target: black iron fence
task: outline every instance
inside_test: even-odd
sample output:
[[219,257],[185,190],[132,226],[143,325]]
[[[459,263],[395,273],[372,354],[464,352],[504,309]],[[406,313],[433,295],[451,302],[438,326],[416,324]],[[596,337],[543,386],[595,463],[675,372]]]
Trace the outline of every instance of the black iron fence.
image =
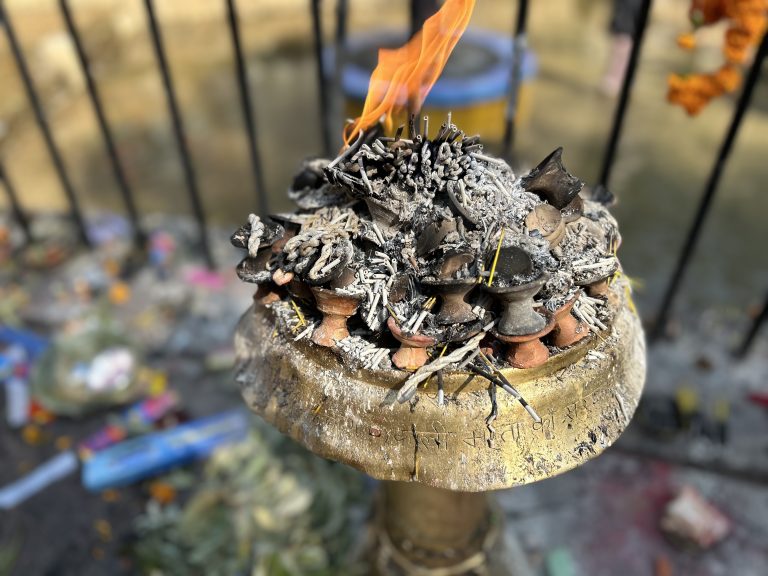
[[[758,48],[718,154],[715,159],[691,226],[688,231],[649,334],[652,341],[663,337],[681,288],[681,283],[695,252],[719,185],[722,174],[749,106],[768,51],[768,35],[764,35]],[[161,77],[173,134],[185,180],[187,194],[197,225],[200,245],[209,266],[214,264],[207,236],[206,214],[202,206],[195,168],[186,140],[183,115],[180,109],[153,0],[143,0],[153,50]],[[0,0],[0,20],[31,107],[56,173],[64,191],[73,223],[83,244],[89,247],[89,239],[81,206],[47,119],[44,106],[37,90],[4,0]],[[90,57],[85,50],[71,11],[70,0],[59,0],[59,6],[69,35],[73,42],[102,139],[128,216],[133,226],[135,243],[142,247],[147,237],[142,229],[133,189],[117,152],[109,123],[105,115],[98,86],[91,72]],[[637,15],[633,45],[606,145],[599,178],[592,188],[596,198],[606,201],[611,200],[610,179],[632,95],[633,84],[653,0],[644,0]],[[257,205],[262,214],[268,213],[269,207],[263,184],[263,174],[257,141],[257,120],[241,40],[236,0],[222,0],[226,3],[227,22],[234,52],[235,72],[254,179]],[[313,43],[319,93],[322,152],[327,155],[331,152],[331,93],[339,89],[339,73],[329,77],[326,67],[323,23],[321,17],[321,0],[308,0],[308,12],[312,21]],[[512,157],[523,54],[526,44],[526,31],[529,1],[516,0],[517,10],[512,32],[516,55],[511,61],[506,114],[502,148],[506,157]],[[20,203],[18,194],[0,160],[0,176],[11,210],[28,242],[34,242],[28,215]],[[336,0],[335,44],[337,71],[345,50],[349,0]],[[768,295],[760,313],[755,316],[735,354],[742,356],[747,354],[768,314]],[[411,0],[412,29],[416,29],[425,16],[425,5],[435,5],[435,1]]]

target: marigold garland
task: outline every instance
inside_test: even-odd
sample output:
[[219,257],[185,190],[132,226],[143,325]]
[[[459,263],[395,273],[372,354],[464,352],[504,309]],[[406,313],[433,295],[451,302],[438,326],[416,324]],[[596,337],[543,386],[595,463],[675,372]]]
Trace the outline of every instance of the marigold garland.
[[[685,75],[671,74],[668,79],[668,102],[682,106],[691,115],[697,115],[712,99],[734,91],[740,86],[742,75],[739,66],[744,64],[748,58],[752,47],[758,43],[768,27],[768,0],[692,0],[689,13],[689,17],[695,29],[714,24],[722,20],[727,20],[729,24],[724,36],[723,54],[726,62],[715,72]],[[696,45],[695,35],[690,33],[680,35],[677,39],[678,47],[687,50],[693,50]]]

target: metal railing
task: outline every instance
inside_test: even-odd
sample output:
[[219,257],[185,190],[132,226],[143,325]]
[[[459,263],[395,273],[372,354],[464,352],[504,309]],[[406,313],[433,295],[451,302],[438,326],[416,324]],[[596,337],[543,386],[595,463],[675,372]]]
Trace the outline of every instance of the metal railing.
[[[735,108],[733,117],[714,163],[693,221],[675,265],[650,334],[652,340],[664,336],[683,278],[692,259],[718,187],[723,170],[747,111],[768,50],[768,36],[764,36],[758,49]],[[182,112],[179,107],[153,0],[143,0],[152,46],[162,82],[175,141],[184,175],[188,198],[197,224],[199,241],[206,261],[211,267],[214,263],[207,235],[206,217],[202,204],[194,165],[187,143]],[[55,171],[64,191],[73,222],[83,243],[89,245],[85,221],[79,201],[46,117],[45,111],[4,1],[0,0],[0,19],[36,121],[42,134]],[[135,242],[142,247],[147,236],[142,229],[132,187],[119,158],[97,85],[90,71],[90,59],[85,50],[72,14],[69,0],[59,0],[59,6],[69,35],[74,45],[103,142],[129,218],[133,225]],[[331,151],[332,94],[338,94],[340,79],[340,60],[344,55],[349,7],[348,0],[336,0],[336,70],[330,87],[324,56],[324,34],[321,14],[322,0],[308,0],[309,15],[312,22],[314,56],[316,68],[320,109],[319,119],[322,138],[322,152],[328,156]],[[269,210],[258,146],[257,123],[241,40],[236,0],[223,0],[226,5],[227,22],[234,54],[235,72],[254,180],[257,205],[261,213],[266,214]],[[610,180],[632,94],[633,85],[653,0],[644,0],[637,15],[633,46],[619,95],[605,150],[599,178],[593,189],[597,199],[610,200]],[[529,8],[527,0],[517,0],[516,20],[511,31],[517,56],[511,61],[503,147],[505,157],[512,157],[519,88],[521,81],[521,57],[526,44],[526,30]],[[16,191],[0,160],[0,176],[11,210],[27,240],[33,242],[29,217],[21,205]],[[741,357],[747,354],[768,314],[768,297],[761,311],[753,320],[736,353]],[[412,29],[424,15],[419,0],[411,0]]]

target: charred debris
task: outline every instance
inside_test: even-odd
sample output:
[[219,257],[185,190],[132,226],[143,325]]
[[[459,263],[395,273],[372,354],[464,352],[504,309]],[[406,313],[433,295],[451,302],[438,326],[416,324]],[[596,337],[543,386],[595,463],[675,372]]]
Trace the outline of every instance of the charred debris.
[[580,196],[584,183],[564,169],[560,147],[526,175],[518,177],[504,160],[485,155],[479,136],[467,136],[448,118],[429,139],[429,119],[425,116],[422,131],[413,120],[388,138],[379,129],[367,131],[333,160],[313,159],[305,162],[287,193],[300,209],[262,219],[254,215],[231,238],[233,245],[248,251],[236,270],[242,280],[260,285],[254,299],[274,310],[278,333],[290,340],[305,340],[334,349],[350,366],[368,369],[399,369],[412,372],[398,398],[403,402],[413,396],[417,384],[446,369],[466,369],[480,374],[515,395],[499,368],[509,367],[530,368],[544,363],[550,355],[608,327],[610,312],[604,301],[608,283],[620,268],[615,254],[620,241],[616,222],[604,206]]

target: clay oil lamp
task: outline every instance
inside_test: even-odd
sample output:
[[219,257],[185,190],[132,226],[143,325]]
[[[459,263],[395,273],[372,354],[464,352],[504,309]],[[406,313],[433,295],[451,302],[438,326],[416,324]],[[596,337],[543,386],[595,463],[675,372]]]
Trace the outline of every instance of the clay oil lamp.
[[272,244],[273,253],[277,253],[281,252],[286,243],[300,231],[301,227],[301,223],[295,214],[285,213],[271,214],[269,218],[275,221],[282,225],[285,231],[282,237]]
[[502,314],[497,329],[500,334],[511,336],[521,336],[540,332],[546,325],[546,319],[534,309],[534,296],[540,291],[547,279],[546,274],[541,274],[538,278],[520,285],[504,286],[488,286],[484,288],[495,297],[502,307]]
[[436,322],[441,325],[461,324],[477,320],[477,316],[472,309],[472,305],[466,301],[466,297],[478,284],[476,278],[454,279],[448,278],[446,279],[424,280],[420,283],[428,288],[440,298],[441,304],[436,316]]
[[548,156],[526,176],[522,178],[522,187],[527,191],[536,194],[555,208],[561,210],[570,204],[583,188],[584,183],[566,170],[562,163],[562,156],[563,148],[559,147]]
[[341,274],[351,261],[353,254],[353,247],[349,239],[339,237],[333,241],[328,258],[319,258],[310,268],[305,277],[307,282],[312,285],[325,285],[341,275]]
[[512,366],[516,368],[534,368],[542,365],[549,359],[549,351],[541,339],[554,329],[555,323],[554,315],[549,314],[545,317],[537,314],[541,319],[543,327],[536,332],[528,334],[512,335],[505,334],[498,330],[494,331],[494,335],[507,346],[504,359]]
[[585,286],[587,294],[592,297],[607,297],[610,290],[610,281],[618,269],[618,261],[615,266],[607,273],[604,271],[591,278],[584,279],[578,284]]
[[433,252],[449,234],[457,230],[457,221],[453,219],[445,219],[438,222],[433,222],[428,224],[417,234],[416,247],[416,251],[417,255],[422,256]]
[[255,302],[266,306],[281,300],[282,298],[281,294],[282,290],[270,282],[259,284],[256,291],[253,296],[254,303]]
[[466,278],[454,278],[464,267],[474,262],[474,255],[470,250],[454,249],[446,252],[441,260],[437,279],[430,280],[422,280],[421,284],[441,299],[441,305],[436,317],[436,322],[441,325],[463,324],[477,320],[477,315],[473,312],[471,304],[466,301],[466,297],[477,285],[476,277]]
[[350,266],[346,266],[340,270],[336,276],[330,280],[329,284],[330,288],[335,289],[344,288],[354,282],[356,273],[355,269]]
[[256,258],[246,257],[240,261],[236,268],[237,275],[242,281],[255,284],[264,284],[270,282],[271,275],[267,267],[271,253],[269,249],[262,251]]
[[497,328],[501,333],[514,336],[538,332],[544,327],[545,321],[534,309],[533,297],[539,292],[547,279],[546,274],[541,274],[531,281],[518,284],[513,283],[516,277],[525,277],[533,275],[533,265],[531,257],[525,250],[516,246],[500,248],[496,271],[497,283],[490,286],[485,286],[485,290],[493,296],[502,306],[502,314]]
[[559,308],[553,312],[556,325],[552,331],[552,343],[559,348],[565,348],[578,342],[589,335],[589,331],[588,327],[574,316],[571,311],[581,292],[577,292],[571,299],[566,302]]
[[566,225],[581,218],[584,214],[584,201],[580,195],[576,195],[570,203],[561,210],[563,220]]
[[436,345],[436,339],[426,335],[417,333],[412,335],[406,334],[397,324],[396,320],[390,315],[387,322],[387,326],[394,337],[400,342],[401,346],[393,355],[392,361],[395,366],[403,370],[414,371],[426,364],[429,359],[426,349]]
[[[247,250],[249,255],[237,266],[237,274],[243,281],[260,284],[269,280],[270,275],[267,269],[267,265],[273,253],[272,246],[285,235],[285,228],[277,223],[267,220],[262,221],[252,214],[250,224],[241,227],[230,236],[230,241],[233,246]],[[264,226],[261,236],[257,239],[251,239],[251,227],[257,222]],[[259,240],[256,245],[253,240]]]
[[610,289],[609,278],[605,278],[590,284],[586,286],[587,293],[590,297],[597,298],[597,297],[604,298],[608,296]]
[[411,291],[411,280],[408,275],[400,273],[396,275],[392,286],[389,292],[389,301],[392,303],[397,303],[402,301],[410,295]]
[[309,285],[295,277],[285,285],[289,294],[295,299],[311,302],[313,301],[313,294]]
[[333,348],[337,347],[337,342],[349,336],[349,331],[347,325],[347,320],[356,313],[361,299],[360,296],[320,287],[312,287],[311,291],[314,296],[317,307],[323,316],[321,324],[314,330],[311,340],[317,345]]
[[[281,296],[271,281],[271,274],[268,268],[269,261],[274,252],[274,244],[280,242],[285,235],[285,228],[281,225],[270,220],[259,221],[256,217],[252,215],[249,224],[241,227],[231,236],[230,240],[233,246],[248,250],[248,255],[237,266],[236,273],[241,280],[259,285],[253,301],[266,305],[279,300]],[[255,222],[259,222],[265,226],[256,246],[251,239],[251,227]]]
[[528,214],[525,220],[526,225],[530,232],[537,231],[549,242],[552,247],[556,246],[561,240],[565,234],[565,223],[560,210],[548,204],[539,204]]
[[464,248],[446,250],[440,262],[438,274],[440,279],[446,279],[455,278],[465,266],[473,264],[475,260],[474,252],[470,249]]

